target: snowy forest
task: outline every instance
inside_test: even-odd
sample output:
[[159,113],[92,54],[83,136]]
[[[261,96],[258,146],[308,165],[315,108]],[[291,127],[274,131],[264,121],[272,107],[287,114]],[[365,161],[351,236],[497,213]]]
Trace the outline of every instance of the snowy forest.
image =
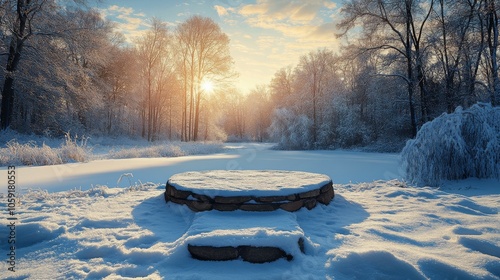
[[234,140],[272,141],[287,149],[347,148],[373,146],[380,150],[401,150],[406,140],[415,137],[421,126],[446,112],[451,113],[459,106],[468,108],[480,101],[500,106],[500,86],[497,56],[499,43],[498,0],[347,0],[341,8],[336,29],[331,33],[344,43],[338,52],[328,47],[304,53],[297,64],[282,65],[268,84],[257,85],[248,93],[242,93],[235,82],[238,73],[234,72],[229,38],[212,18],[195,15],[174,27],[156,18],[150,19],[150,28],[132,44],[128,43],[111,22],[104,19],[98,11],[79,1],[34,0],[0,1],[1,66],[0,77],[2,90],[1,109],[1,129],[58,138],[69,131],[85,135],[128,136],[152,141],[161,140],[199,141],[206,140]]

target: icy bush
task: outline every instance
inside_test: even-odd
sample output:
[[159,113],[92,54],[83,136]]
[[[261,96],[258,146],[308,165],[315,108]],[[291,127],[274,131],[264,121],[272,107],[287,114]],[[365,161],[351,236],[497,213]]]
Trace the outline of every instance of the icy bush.
[[402,161],[406,174],[407,180],[415,184],[437,186],[444,180],[457,180],[471,177],[482,178],[500,178],[500,108],[485,104],[477,104],[466,110],[459,107],[454,113],[444,114],[432,121],[422,126],[415,139],[408,141],[402,152]]

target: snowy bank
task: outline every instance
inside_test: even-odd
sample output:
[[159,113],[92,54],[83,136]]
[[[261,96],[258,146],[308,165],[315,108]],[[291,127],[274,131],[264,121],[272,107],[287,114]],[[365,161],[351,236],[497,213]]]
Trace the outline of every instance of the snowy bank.
[[90,141],[91,138],[72,136],[68,132],[64,141],[60,143],[55,139],[42,139],[47,140],[49,144],[39,139],[31,140],[13,138],[5,143],[5,147],[0,147],[0,166],[15,165],[41,166],[48,165],[56,165],[67,163],[87,162],[92,160],[107,159],[144,158],[175,157],[193,155],[199,155],[219,153],[224,151],[224,145],[220,142],[182,142],[178,141],[166,142],[148,142],[140,140],[135,141],[128,139],[116,139],[114,142],[110,140]]
[[[208,228],[190,228],[195,215],[186,207],[165,203],[163,199],[164,185],[144,185],[138,188],[114,189],[103,187],[87,191],[70,191],[54,193],[30,192],[20,198],[22,205],[18,214],[20,221],[16,278],[39,279],[41,275],[51,279],[63,278],[68,279],[136,278],[146,279],[388,279],[498,279],[500,272],[500,231],[498,227],[500,194],[477,195],[473,189],[464,190],[468,195],[457,193],[452,189],[445,191],[429,188],[411,188],[398,181],[378,181],[371,183],[336,185],[339,194],[331,204],[310,210],[302,209],[294,214],[302,231],[287,228],[298,236],[305,235],[312,242],[305,254],[297,254],[292,261],[281,260],[264,264],[252,264],[239,260],[224,262],[212,262],[192,260],[187,249],[187,241],[203,231],[215,229],[213,225]],[[4,218],[0,223],[0,236],[7,236]],[[248,213],[238,216],[239,212],[233,212],[231,219],[244,219]],[[261,239],[256,235],[251,242],[258,245]],[[6,271],[7,262],[1,262],[0,269]],[[216,235],[212,235],[217,242],[226,242]]]
[[[17,187],[20,195],[17,216],[19,220],[16,274],[6,274],[8,262],[0,262],[1,277],[11,277],[15,279],[121,279],[126,278],[149,279],[397,279],[403,278],[422,279],[500,279],[500,243],[499,216],[500,194],[498,180],[485,180],[473,179],[445,184],[440,188],[412,188],[403,183],[397,155],[340,151],[281,151],[269,150],[270,145],[252,144],[240,144],[231,146],[225,154],[168,158],[104,160],[62,165],[18,168]],[[311,242],[306,254],[297,254],[292,261],[282,260],[264,264],[252,264],[240,260],[225,262],[209,262],[193,260],[187,249],[188,232],[196,215],[186,207],[164,202],[165,181],[174,174],[188,171],[209,169],[278,170],[295,170],[325,174],[333,179],[336,197],[328,206],[320,205],[311,210],[303,209],[293,213],[304,237]],[[7,205],[6,187],[0,184],[0,208],[5,209]],[[8,236],[7,218],[0,220],[0,236]],[[0,177],[7,178],[6,168],[0,168]],[[5,248],[7,238],[0,238],[0,248]]]

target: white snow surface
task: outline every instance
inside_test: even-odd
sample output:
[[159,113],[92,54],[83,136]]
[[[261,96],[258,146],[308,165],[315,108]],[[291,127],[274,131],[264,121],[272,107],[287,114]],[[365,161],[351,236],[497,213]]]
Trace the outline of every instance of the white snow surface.
[[329,177],[323,174],[298,171],[274,170],[209,170],[207,171],[186,172],[173,175],[168,182],[178,190],[186,190],[212,197],[219,196],[284,196],[318,189],[332,181]]
[[[269,151],[269,145],[242,144],[233,146],[224,154],[170,158],[107,160],[53,166],[17,168],[16,188],[20,195],[16,210],[16,273],[9,272],[6,253],[8,231],[6,210],[0,215],[0,279],[500,279],[500,200],[499,181],[472,179],[444,184],[440,189],[408,186],[403,182],[397,155],[340,151]],[[165,181],[174,174],[189,171],[215,169],[260,170],[264,169],[304,171],[325,174],[333,179],[336,196],[328,206],[320,205],[311,210],[303,209],[293,213],[273,212],[266,213],[216,212],[194,214],[188,207],[164,202]],[[286,235],[306,238],[306,254],[295,254],[292,261],[280,260],[271,263],[253,264],[238,260],[226,262],[197,261],[191,258],[186,247],[192,241],[222,243],[230,230],[239,230],[242,238],[246,236],[256,245],[271,241],[282,242],[279,246],[291,246]],[[5,179],[0,184],[0,208],[7,209]],[[5,167],[0,170],[0,178],[8,177]]]

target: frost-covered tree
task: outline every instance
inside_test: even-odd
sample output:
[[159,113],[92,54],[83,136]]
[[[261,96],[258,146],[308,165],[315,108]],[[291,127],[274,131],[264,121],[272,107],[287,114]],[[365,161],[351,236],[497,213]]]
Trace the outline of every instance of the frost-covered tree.
[[270,129],[271,138],[278,144],[278,148],[285,149],[311,149],[313,145],[313,139],[312,135],[313,121],[305,115],[297,115],[288,109],[283,108],[275,110],[273,120]]
[[500,178],[500,107],[493,107],[489,104],[477,104],[466,110],[459,107],[451,114],[446,113],[422,126],[415,139],[408,141],[401,154],[407,180],[415,184],[437,186],[444,180],[458,180],[472,177],[481,178]]
[[[15,72],[12,90],[16,97],[13,104],[13,113],[11,121],[12,128],[24,132],[46,133],[56,135],[63,135],[65,131],[94,130],[101,130],[100,123],[95,121],[92,117],[99,117],[102,101],[100,93],[101,86],[98,72],[108,61],[108,40],[109,24],[100,17],[99,13],[93,10],[85,10],[78,8],[52,6],[52,10],[39,11],[43,17],[32,23],[33,34],[24,41],[22,53]],[[10,72],[5,79],[9,81]]]
[[[346,2],[342,9],[344,17],[338,26],[346,32],[358,26],[362,26],[362,36],[359,41],[363,51],[373,51],[386,55],[387,65],[400,64],[400,70],[388,67],[381,74],[388,76],[399,77],[406,83],[408,103],[410,114],[410,124],[413,136],[418,131],[417,120],[416,103],[417,85],[420,90],[420,104],[422,119],[426,121],[427,109],[427,92],[425,86],[424,52],[426,48],[424,41],[424,33],[428,25],[428,20],[434,4],[434,0],[406,0],[402,1],[380,0],[352,0]],[[405,71],[400,71],[402,64]]]
[[[88,40],[88,36],[82,36],[88,30],[95,27],[96,12],[83,8],[85,1],[26,0],[20,0],[16,1],[9,0],[0,2],[1,25],[0,30],[2,41],[1,47],[3,56],[2,65],[2,96],[0,120],[0,129],[6,129],[26,111],[21,112],[15,107],[23,101],[21,87],[30,88],[22,79],[28,79],[25,75],[37,76],[33,69],[27,70],[31,73],[23,72],[22,67],[31,62],[42,64],[33,60],[39,58],[43,61],[44,52],[49,46],[44,44],[51,44],[54,48],[77,47],[71,51],[77,52],[81,57],[74,56],[70,59],[79,59],[84,57],[81,47],[87,43],[92,44],[93,40]],[[46,58],[44,62],[50,62]],[[87,55],[86,59],[90,59]],[[36,86],[40,85],[36,82]],[[50,92],[51,90],[44,88]]]
[[313,146],[317,146],[319,130],[320,125],[324,122],[325,118],[326,101],[330,99],[331,90],[328,86],[328,84],[332,79],[333,75],[334,57],[333,52],[325,49],[310,52],[306,55],[301,56],[300,61],[296,69],[296,81],[297,85],[295,87],[296,91],[300,96],[304,105],[303,110],[301,113],[307,115],[312,121],[312,140]]

